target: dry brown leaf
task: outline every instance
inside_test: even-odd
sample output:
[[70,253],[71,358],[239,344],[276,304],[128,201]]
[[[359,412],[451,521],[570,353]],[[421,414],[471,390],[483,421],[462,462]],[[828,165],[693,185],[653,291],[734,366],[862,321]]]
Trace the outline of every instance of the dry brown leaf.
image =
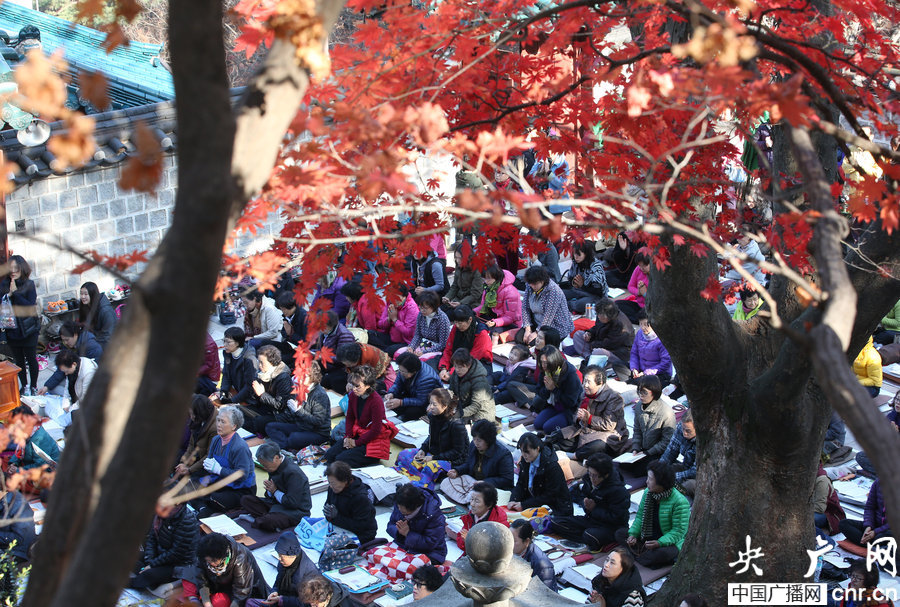
[[65,72],[66,64],[59,51],[48,59],[40,50],[36,49],[28,52],[26,60],[18,66],[15,72],[15,77],[19,92],[25,99],[24,104],[31,113],[37,114],[46,119],[54,119],[67,114],[64,106],[67,96],[67,91],[65,83],[59,74]]
[[163,169],[162,164],[162,150],[159,142],[153,132],[142,120],[136,124],[134,135],[134,144],[137,149],[136,153],[130,157],[122,171],[119,186],[126,189],[135,189],[142,192],[153,193],[160,181]]
[[142,7],[137,0],[118,0],[116,10],[116,15],[123,18],[130,23],[143,11]]
[[107,36],[102,45],[108,54],[113,52],[118,46],[128,46],[130,41],[124,31],[118,23],[111,23],[104,28],[107,33]]
[[93,135],[94,131],[94,120],[82,114],[71,114],[65,120],[67,130],[64,134],[54,135],[47,144],[49,151],[55,155],[60,164],[60,171],[70,166],[76,168],[83,165],[94,153],[96,146]]
[[108,94],[108,82],[104,74],[99,71],[94,72],[80,71],[78,80],[79,82],[80,95],[91,103],[97,109],[102,111],[109,107],[110,101]]

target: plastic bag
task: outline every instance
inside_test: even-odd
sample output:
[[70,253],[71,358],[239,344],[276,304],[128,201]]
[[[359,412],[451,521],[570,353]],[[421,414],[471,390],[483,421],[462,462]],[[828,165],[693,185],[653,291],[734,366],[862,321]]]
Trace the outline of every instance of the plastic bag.
[[4,295],[0,301],[0,329],[15,329],[17,326],[17,320],[11,303],[8,295]]

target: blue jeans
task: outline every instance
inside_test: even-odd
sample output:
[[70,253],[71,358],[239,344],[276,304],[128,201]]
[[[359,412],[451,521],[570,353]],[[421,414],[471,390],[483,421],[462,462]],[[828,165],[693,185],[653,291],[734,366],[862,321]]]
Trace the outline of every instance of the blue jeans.
[[569,425],[566,415],[555,411],[551,406],[538,413],[534,420],[534,426],[535,430],[539,430],[548,434],[559,428],[565,427]]
[[324,437],[318,433],[301,430],[299,426],[295,424],[280,422],[271,422],[265,425],[265,434],[282,448],[294,450],[298,450],[310,445],[319,445],[328,441],[328,437]]

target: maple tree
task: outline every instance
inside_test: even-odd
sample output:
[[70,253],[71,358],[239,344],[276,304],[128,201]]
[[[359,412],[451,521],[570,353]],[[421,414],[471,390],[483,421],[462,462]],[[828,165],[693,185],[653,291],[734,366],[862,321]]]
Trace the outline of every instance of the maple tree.
[[[301,264],[297,301],[305,301],[321,275],[337,266],[344,278],[372,263],[384,271],[364,276],[365,297],[382,301],[406,278],[405,257],[428,250],[430,237],[453,229],[478,235],[472,262],[479,268],[511,247],[531,253],[542,247],[522,226],[563,245],[621,229],[633,231],[653,260],[648,307],[692,404],[699,443],[698,485],[690,531],[675,569],[656,600],[668,605],[690,589],[724,605],[726,581],[799,581],[809,564],[803,549],[813,547],[810,495],[831,405],[839,411],[887,480],[900,446],[847,365],[899,294],[897,153],[872,141],[861,126],[864,120],[885,138],[894,135],[896,50],[890,31],[898,9],[888,2],[751,0],[618,2],[584,0],[526,5],[508,0],[419,2],[352,0],[347,7],[365,16],[343,42],[323,52],[322,42],[341,4],[308,0],[240,0],[233,9],[246,25],[235,47],[249,56],[269,45],[266,61],[234,120],[228,105],[220,8],[209,0],[175,0],[169,10],[170,42],[179,116],[179,189],[173,226],[132,293],[133,304],[88,395],[82,427],[93,442],[72,441],[64,457],[25,605],[111,604],[127,573],[129,548],[149,518],[187,400],[226,235],[232,227],[253,232],[274,211],[286,221],[275,247],[250,259],[224,258],[231,276],[272,284],[276,269]],[[772,249],[766,315],[747,325],[733,324],[722,304],[718,254],[740,272],[743,259],[731,243],[744,229],[747,214],[724,170],[740,157],[733,135],[753,141],[752,128],[767,111],[775,134],[773,160],[760,151],[760,190],[772,199],[774,221],[750,235]],[[837,148],[853,161],[848,145],[870,152],[888,180],[866,173],[847,190],[847,207],[863,233],[842,252],[848,220],[838,214]],[[566,157],[570,171],[566,188],[543,188],[509,161],[531,147],[539,159]],[[761,578],[735,575],[728,565],[748,534],[765,553]],[[149,148],[129,178],[132,186],[152,187],[154,153]],[[443,186],[459,168],[486,185],[454,194]],[[81,122],[63,147],[73,159],[89,145],[89,129]],[[900,482],[884,482],[888,504],[900,504]],[[109,524],[124,531],[111,548],[103,544]],[[423,168],[427,160],[452,159],[453,169]],[[323,322],[320,303],[310,316],[313,336]],[[185,349],[172,355],[168,345],[174,328]],[[572,215],[550,215],[549,207],[570,204]],[[55,95],[52,87],[34,91],[39,99]],[[83,582],[99,568],[103,583]],[[130,495],[128,513],[121,506],[121,490]],[[112,44],[122,43],[120,30],[110,29]],[[299,355],[298,375],[310,361]],[[198,116],[188,105],[210,108]]]

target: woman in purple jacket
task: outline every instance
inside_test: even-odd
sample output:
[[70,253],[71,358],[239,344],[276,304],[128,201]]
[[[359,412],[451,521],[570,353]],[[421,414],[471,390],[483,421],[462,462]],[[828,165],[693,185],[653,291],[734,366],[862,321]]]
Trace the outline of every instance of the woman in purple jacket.
[[849,541],[857,545],[864,546],[868,543],[886,537],[892,537],[893,535],[888,523],[883,495],[880,486],[880,481],[876,479],[869,490],[862,522],[847,518],[840,521],[839,526],[840,532],[844,534]]
[[672,371],[672,366],[670,357],[664,345],[652,329],[647,313],[642,309],[638,314],[640,329],[636,334],[632,347],[630,359],[631,377],[628,383],[636,383],[637,378],[646,375],[656,375],[663,387],[671,381]]
[[397,489],[394,509],[387,527],[387,532],[401,549],[408,554],[424,554],[436,565],[444,564],[447,554],[447,544],[445,534],[445,517],[441,511],[440,500],[432,490],[415,486],[411,484],[404,484]]

